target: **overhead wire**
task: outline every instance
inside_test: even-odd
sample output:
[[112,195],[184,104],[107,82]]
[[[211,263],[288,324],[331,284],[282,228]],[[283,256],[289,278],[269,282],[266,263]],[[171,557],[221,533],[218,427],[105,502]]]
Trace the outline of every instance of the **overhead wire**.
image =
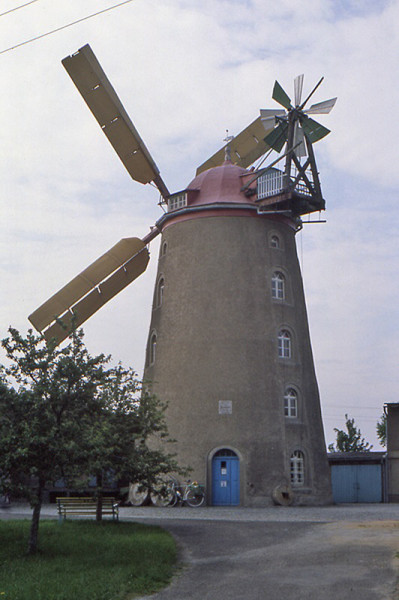
[[30,0],[30,1],[25,3],[25,4],[15,7],[6,11],[2,13],[0,13],[0,17],[4,16],[15,11],[25,7],[38,1],[40,0]]
[[65,29],[99,15],[110,11],[123,5],[133,2],[135,0],[125,0],[122,2],[120,2],[110,7],[101,10],[86,16],[82,18],[52,30],[40,35],[34,37],[30,39],[0,51],[0,55],[15,49],[22,46],[38,40],[45,37]]

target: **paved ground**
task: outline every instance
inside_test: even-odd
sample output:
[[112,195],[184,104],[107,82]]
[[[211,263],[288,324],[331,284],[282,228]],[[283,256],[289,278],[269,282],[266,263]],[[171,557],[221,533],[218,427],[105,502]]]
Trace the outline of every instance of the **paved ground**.
[[[121,519],[160,524],[172,533],[180,546],[183,568],[170,587],[150,598],[154,600],[291,600],[399,600],[398,572],[399,562],[394,556],[399,550],[399,505],[381,505],[346,505],[318,508],[292,508],[276,507],[264,509],[184,508],[125,508],[121,509]],[[9,509],[0,510],[0,518],[29,517],[30,511],[25,507],[16,505]],[[54,506],[45,506],[42,517],[56,517]]]

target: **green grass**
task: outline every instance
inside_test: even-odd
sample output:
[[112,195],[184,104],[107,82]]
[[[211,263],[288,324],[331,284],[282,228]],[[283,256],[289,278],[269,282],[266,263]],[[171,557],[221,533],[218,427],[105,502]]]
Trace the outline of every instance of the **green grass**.
[[168,584],[176,567],[176,547],[172,537],[161,528],[131,523],[105,521],[99,524],[94,521],[71,521],[60,523],[53,521],[41,521],[39,531],[39,552],[32,556],[26,554],[30,521],[0,521],[0,600],[125,600],[154,592]]

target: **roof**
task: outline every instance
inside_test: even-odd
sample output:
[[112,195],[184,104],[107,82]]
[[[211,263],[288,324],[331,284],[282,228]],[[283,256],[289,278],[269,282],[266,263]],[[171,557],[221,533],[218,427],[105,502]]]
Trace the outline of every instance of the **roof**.
[[386,451],[378,451],[376,452],[333,452],[327,453],[328,460],[330,464],[335,463],[377,463],[381,462],[385,459],[386,455]]
[[233,203],[246,204],[254,206],[255,204],[253,200],[247,197],[241,192],[242,182],[242,176],[249,171],[229,161],[225,161],[221,166],[214,167],[202,172],[192,180],[187,187],[192,190],[195,189],[199,191],[194,200],[190,204],[194,206],[221,203]]

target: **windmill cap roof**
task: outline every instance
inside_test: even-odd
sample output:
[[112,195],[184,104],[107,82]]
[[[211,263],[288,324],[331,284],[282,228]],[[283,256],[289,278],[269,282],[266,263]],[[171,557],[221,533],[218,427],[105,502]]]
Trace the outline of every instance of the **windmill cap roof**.
[[247,170],[229,161],[225,161],[222,165],[211,168],[201,173],[193,179],[187,187],[187,189],[198,190],[198,192],[193,200],[190,204],[195,205],[203,205],[217,203],[244,203],[254,205],[254,201],[246,197],[244,193],[240,191],[242,186],[242,176],[248,173]]

